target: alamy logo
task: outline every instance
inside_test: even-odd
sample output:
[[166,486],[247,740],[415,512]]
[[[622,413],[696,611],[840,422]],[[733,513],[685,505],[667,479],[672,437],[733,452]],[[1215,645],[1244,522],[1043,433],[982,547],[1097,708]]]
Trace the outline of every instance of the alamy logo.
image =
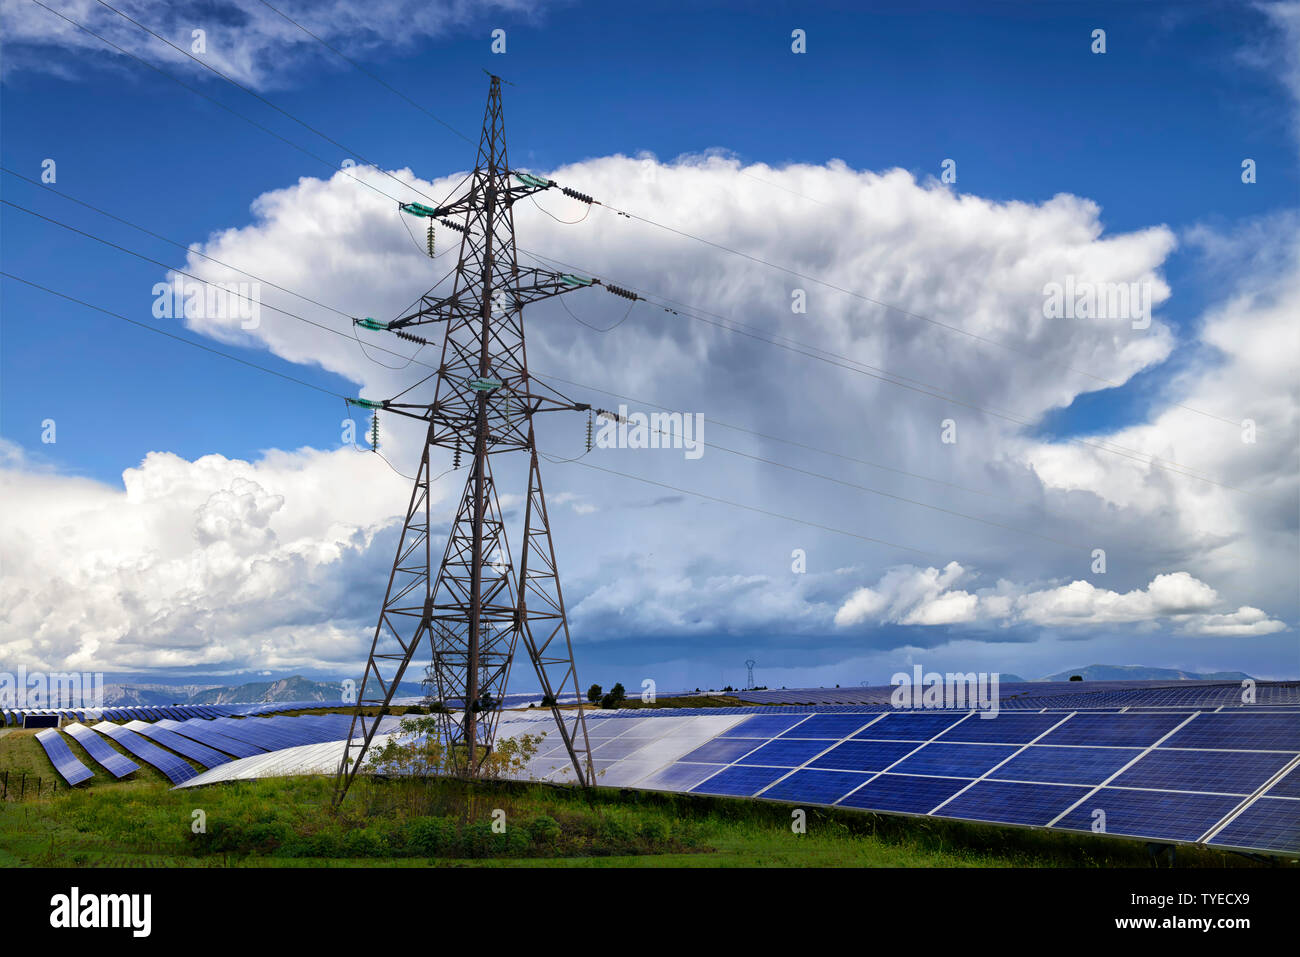
[[999,673],[924,673],[921,665],[915,665],[911,675],[901,672],[893,675],[890,682],[895,688],[890,698],[892,707],[914,709],[967,709],[980,710],[982,718],[995,717],[999,708]]
[[82,894],[75,885],[68,894],[56,894],[51,899],[50,926],[62,929],[91,928],[130,928],[136,938],[149,937],[151,930],[151,894]]
[[640,412],[628,413],[626,405],[619,405],[616,419],[601,414],[602,424],[596,436],[596,446],[600,448],[658,449],[663,448],[683,449],[687,460],[699,459],[703,453],[703,413],[655,412],[648,414]]
[[104,704],[104,677],[102,673],[29,672],[21,665],[16,673],[0,672],[0,709],[15,709],[87,708],[101,711]]
[[1066,275],[1064,283],[1048,282],[1043,289],[1043,316],[1049,319],[1065,318],[1069,319],[1130,320],[1133,330],[1145,330],[1151,325],[1152,286],[1150,282],[1136,282],[1128,283],[1077,281],[1073,275]]

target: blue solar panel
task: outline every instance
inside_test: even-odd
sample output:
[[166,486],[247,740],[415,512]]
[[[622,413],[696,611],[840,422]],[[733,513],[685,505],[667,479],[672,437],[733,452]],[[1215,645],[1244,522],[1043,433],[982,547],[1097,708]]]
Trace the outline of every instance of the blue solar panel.
[[928,744],[896,765],[891,771],[901,774],[930,774],[942,776],[974,778],[981,775],[1016,751],[1016,746],[1009,745],[953,744],[934,743]]
[[1129,790],[1107,787],[1092,795],[1058,822],[1057,827],[1088,831],[1092,831],[1097,810],[1104,812],[1104,833],[1127,836],[1180,841],[1196,841],[1241,802],[1239,797],[1227,795]]
[[843,770],[882,771],[921,745],[911,741],[865,741],[851,740],[840,744],[811,763],[811,767]]
[[785,731],[782,736],[788,738],[817,738],[838,740],[848,737],[869,723],[877,719],[879,715],[863,714],[816,714]]
[[787,768],[797,767],[832,745],[831,740],[807,740],[778,738],[766,744],[744,757],[737,759],[737,763],[745,765],[766,765]]
[[880,775],[841,801],[839,806],[856,807],[861,809],[925,814],[970,783],[969,779],[909,776],[890,773]]
[[1044,826],[1086,794],[1089,787],[1015,783],[980,780],[934,812],[941,816],[1000,823]]
[[732,766],[723,770],[692,788],[692,793],[702,793],[737,796],[750,796],[789,771],[780,768]]
[[780,734],[806,719],[807,715],[756,715],[724,732],[720,737],[750,737],[767,738]]
[[1157,749],[1148,753],[1111,783],[1118,787],[1138,787],[1177,791],[1218,792],[1243,795],[1253,793],[1287,763],[1294,755],[1262,752],[1201,751]]
[[1021,744],[1029,742],[1062,720],[1065,716],[1058,712],[1048,714],[999,712],[996,717],[986,718],[981,714],[964,721],[940,735],[939,740],[943,741]]
[[203,719],[193,719],[183,722],[171,722],[164,719],[159,725],[223,752],[238,757],[249,757],[264,753],[268,750],[225,736],[211,726],[211,722]]
[[708,776],[722,769],[725,765],[713,764],[701,764],[675,763],[654,773],[637,783],[638,787],[655,790],[687,791]]
[[1241,750],[1268,750],[1300,752],[1300,723],[1294,715],[1249,713],[1241,712],[1200,714],[1164,743],[1161,747],[1188,748],[1229,748]]
[[159,726],[142,722],[132,729],[165,747],[197,762],[206,768],[211,768],[230,761],[229,757],[196,741]]
[[817,804],[831,804],[869,779],[870,773],[802,769],[773,785],[760,796],[765,798],[795,802],[804,801]]
[[1130,747],[1148,747],[1188,718],[1188,714],[1156,714],[1112,713],[1108,714],[1076,714],[1059,727],[1046,735],[1037,743],[1041,744]]
[[1282,798],[1261,797],[1245,809],[1207,843],[1214,845],[1280,851],[1295,854],[1300,853],[1300,801]]
[[956,714],[951,712],[941,713],[930,712],[918,713],[891,712],[853,736],[859,738],[901,740],[927,740],[934,737],[960,720],[966,717],[966,713]]
[[87,752],[92,758],[117,778],[121,778],[138,770],[139,766],[116,750],[96,732],[82,725],[75,724],[67,726],[66,730]]
[[686,754],[680,760],[691,762],[716,763],[731,763],[747,753],[761,746],[763,741],[752,738],[717,738]]
[[1300,766],[1297,766],[1271,788],[1267,794],[1271,797],[1287,797],[1300,798]]
[[133,754],[163,773],[176,785],[196,776],[198,772],[184,760],[164,750],[138,734],[124,727],[105,722],[95,726],[95,730],[106,734]]
[[93,777],[93,772],[80,762],[71,751],[60,733],[55,729],[43,729],[36,734],[36,738],[43,748],[57,771],[69,785],[75,785]]
[[1115,748],[1093,748],[1034,745],[1029,747],[993,772],[989,776],[996,779],[1072,784],[1100,784],[1141,753],[1141,749]]

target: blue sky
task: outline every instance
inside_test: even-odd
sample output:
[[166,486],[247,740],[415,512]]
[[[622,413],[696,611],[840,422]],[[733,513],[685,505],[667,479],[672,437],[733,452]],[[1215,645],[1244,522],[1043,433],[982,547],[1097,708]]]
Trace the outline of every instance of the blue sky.
[[[1107,234],[1166,226],[1177,238],[1198,227],[1224,232],[1295,208],[1300,185],[1296,162],[1295,109],[1272,62],[1283,40],[1265,13],[1250,5],[1218,3],[995,3],[979,14],[960,4],[772,4],[567,4],[480,13],[431,36],[348,37],[345,45],[359,62],[476,141],[489,68],[506,77],[506,119],[513,164],[545,171],[610,155],[650,153],[662,162],[715,150],[749,163],[822,165],[835,158],[858,170],[906,169],[923,182],[955,158],[959,191],[1001,203],[1041,204],[1064,191],[1096,202]],[[114,485],[151,451],[254,460],[265,450],[337,445],[338,401],[6,280],[3,284],[0,431],[32,464]],[[57,188],[186,244],[248,225],[254,198],[331,170],[146,68],[85,40],[53,70],[32,66],[49,48],[26,34],[7,45],[3,95],[3,166],[38,180],[46,157],[57,161]],[[474,147],[318,47],[302,45],[255,85],[278,106],[387,169],[408,168],[428,181],[468,168]],[[1121,388],[1079,394],[1067,408],[1045,411],[1029,432],[1041,442],[1106,433],[1150,419],[1176,374],[1214,359],[1214,350],[1195,338],[1200,317],[1226,291],[1196,246],[1182,242],[1163,262],[1162,276],[1174,292],[1160,313],[1178,340],[1169,357],[1139,372]],[[0,250],[5,270],[154,325],[150,290],[164,270],[5,206]],[[6,174],[3,197],[174,266],[183,262],[180,251]],[[163,61],[161,43],[137,48],[190,85],[336,164],[350,155],[191,64]],[[355,394],[359,383],[254,345],[246,348],[205,342],[336,393]],[[1290,629],[1257,645],[1253,666],[1298,674]],[[239,22],[219,5],[199,9],[214,47],[236,35]],[[374,291],[357,288],[326,303],[359,315],[376,312]],[[634,666],[638,653],[627,645],[590,651],[603,667]],[[4,7],[30,24],[58,18],[25,0]],[[761,641],[773,656],[792,657],[776,629]],[[1157,642],[1143,664],[1181,665],[1180,654],[1162,655]],[[1244,157],[1257,161],[1258,183],[1243,186],[1239,171]],[[808,54],[789,53],[793,28],[807,30]],[[491,30],[507,30],[507,54],[490,54]],[[1107,53],[1090,53],[1092,29],[1106,29]],[[58,443],[41,444],[41,422],[57,421]],[[1058,670],[1096,656],[1082,652],[1037,670]],[[1004,670],[1034,673],[1037,662],[1009,660]],[[592,247],[581,263],[599,270],[603,251]],[[135,15],[161,26],[158,12],[142,3]],[[718,665],[701,661],[697,682],[709,680]],[[388,293],[409,299],[422,290],[409,284]],[[1229,650],[1206,663],[1231,663]]]

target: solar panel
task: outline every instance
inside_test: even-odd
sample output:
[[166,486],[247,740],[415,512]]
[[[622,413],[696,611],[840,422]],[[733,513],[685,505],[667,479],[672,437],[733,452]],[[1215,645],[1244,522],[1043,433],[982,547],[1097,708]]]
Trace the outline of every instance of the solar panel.
[[803,769],[775,783],[760,793],[763,798],[829,805],[867,781],[871,777],[871,773]]
[[705,793],[719,795],[742,796],[750,796],[786,773],[785,769],[766,767],[731,766],[720,771],[691,789],[691,793]]
[[662,769],[639,782],[640,787],[653,790],[688,791],[707,777],[722,769],[725,765],[711,764],[695,764],[679,762]]
[[1037,745],[1030,746],[990,773],[989,777],[1003,780],[1071,784],[1101,784],[1143,752],[1139,749],[1121,748],[1090,748],[1075,746],[1054,746]]
[[851,740],[839,744],[829,751],[812,761],[810,766],[814,768],[872,771],[883,770],[921,746],[915,741],[865,741]]
[[893,712],[885,715],[853,736],[857,738],[878,739],[899,739],[925,741],[935,737],[958,722],[968,717],[966,713],[909,712],[905,713]]
[[1207,842],[1211,845],[1280,851],[1295,853],[1300,844],[1300,800],[1266,797],[1258,798]]
[[93,728],[97,731],[106,734],[133,754],[152,766],[169,778],[175,785],[197,775],[194,768],[181,758],[164,750],[130,729],[104,721]]
[[1077,713],[1036,743],[1043,744],[1130,747],[1149,747],[1189,718],[1189,714],[1153,714],[1114,713],[1097,715]]
[[38,732],[35,736],[57,771],[69,785],[75,785],[93,777],[93,772],[80,762],[71,751],[60,733],[55,729],[46,729]]
[[174,722],[163,719],[158,725],[225,753],[238,757],[250,757],[265,753],[267,749],[225,736],[212,727],[209,721],[202,719],[193,719],[183,722]]
[[1300,765],[1293,769],[1279,781],[1272,786],[1268,793],[1269,797],[1285,797],[1300,798]]
[[139,766],[116,750],[96,732],[82,724],[71,724],[65,727],[66,732],[83,747],[92,758],[118,779],[139,770]]
[[942,816],[989,822],[1044,826],[1085,796],[1090,789],[1082,786],[1016,783],[982,780],[975,783],[932,812]]
[[1013,713],[1001,712],[992,718],[979,717],[964,721],[938,735],[939,741],[1022,744],[1031,741],[1068,717],[1059,713],[1042,714],[1032,713]]
[[1162,745],[1174,748],[1220,748],[1226,745],[1243,750],[1270,750],[1300,753],[1300,723],[1294,716],[1281,714],[1221,713],[1199,714]]
[[960,778],[926,777],[896,774],[880,774],[839,802],[840,806],[855,807],[860,809],[925,814],[971,782]]
[[1254,792],[1291,760],[1291,755],[1264,752],[1224,751],[1187,751],[1158,749],[1150,751],[1111,783],[1118,787],[1156,788],[1161,790],[1211,792],[1245,795]]
[[978,777],[1004,760],[1017,750],[1015,746],[997,745],[945,743],[931,743],[905,758],[890,770],[903,774],[927,774],[941,776]]
[[[1105,826],[1100,833],[1155,839],[1195,842],[1241,802],[1239,796],[1121,789],[1108,787],[1087,796],[1083,803],[1063,817],[1055,826],[1063,828],[1092,832],[1095,821]],[[1096,816],[1097,811],[1103,812],[1104,817]]]
[[229,757],[198,742],[156,725],[136,720],[125,726],[165,747],[195,761],[207,769],[229,761]]
[[737,759],[736,763],[743,765],[764,765],[787,768],[791,768],[801,765],[832,745],[832,740],[810,740],[778,738]]

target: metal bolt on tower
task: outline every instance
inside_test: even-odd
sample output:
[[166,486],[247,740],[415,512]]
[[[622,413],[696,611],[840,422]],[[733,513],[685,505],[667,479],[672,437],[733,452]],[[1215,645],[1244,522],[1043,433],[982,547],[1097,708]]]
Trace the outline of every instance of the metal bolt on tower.
[[[492,747],[517,643],[522,640],[581,785],[593,784],[590,749],[534,438],[533,416],[544,411],[590,411],[529,376],[521,311],[526,304],[602,283],[595,279],[518,266],[512,208],[517,201],[558,184],[508,168],[499,77],[492,77],[476,166],[465,194],[441,207],[404,203],[401,211],[435,221],[461,234],[459,258],[450,295],[422,297],[417,311],[387,324],[368,319],[356,321],[367,329],[386,329],[415,342],[428,342],[411,329],[443,322],[445,334],[432,405],[358,401],[363,405],[427,421],[426,441],[335,785],[334,802],[342,801],[419,646],[428,638],[438,699],[447,706],[438,719],[457,774],[476,777]],[[469,455],[466,483],[441,557],[436,566],[431,537],[431,452],[435,447]],[[493,455],[521,452],[530,457],[518,575],[507,539],[491,463]],[[560,702],[571,697],[577,706],[561,711]],[[626,290],[605,286],[611,293],[631,297]]]

